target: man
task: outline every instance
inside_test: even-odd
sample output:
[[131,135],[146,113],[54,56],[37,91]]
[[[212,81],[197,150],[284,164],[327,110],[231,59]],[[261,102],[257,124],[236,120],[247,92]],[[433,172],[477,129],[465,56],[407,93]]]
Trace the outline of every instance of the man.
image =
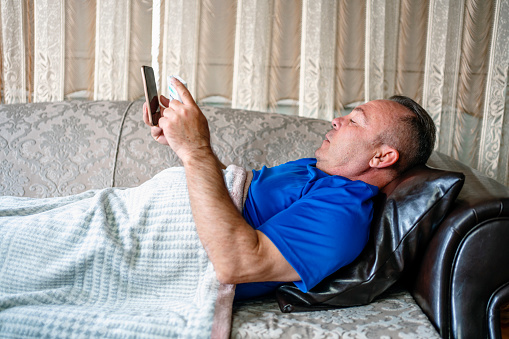
[[[213,264],[220,283],[239,284],[238,290],[243,297],[260,295],[273,289],[282,282],[294,282],[305,292],[329,274],[352,261],[361,251],[367,240],[372,214],[372,197],[382,188],[407,169],[427,161],[435,143],[435,128],[432,120],[426,112],[412,100],[404,97],[372,101],[359,106],[346,116],[333,119],[330,130],[315,154],[316,158],[283,165],[282,170],[276,169],[275,174],[289,174],[293,179],[311,173],[312,179],[299,181],[299,192],[310,191],[313,198],[302,197],[304,205],[297,193],[289,202],[279,203],[285,196],[272,200],[281,206],[255,225],[260,212],[255,198],[257,186],[270,179],[269,168],[256,173],[246,203],[244,215],[238,212],[231,201],[223,180],[223,165],[214,154],[211,147],[208,123],[187,89],[174,78],[173,83],[182,98],[182,103],[161,98],[163,105],[167,106],[157,126],[151,126],[151,136],[161,144],[169,145],[181,159],[185,169],[191,206],[199,237]],[[334,183],[338,188],[321,187],[320,191],[307,187],[316,182],[317,177]],[[299,239],[299,235],[312,236],[316,225],[318,235],[313,237],[309,257],[305,246],[307,239]],[[293,188],[293,182],[284,182],[283,189]],[[351,193],[336,201],[336,195],[342,195],[344,190]],[[144,121],[149,126],[147,110],[144,106]],[[328,220],[324,231],[321,227],[322,217]],[[330,250],[332,255],[315,258]],[[245,283],[266,282],[253,286]],[[299,215],[295,220],[290,209]],[[278,194],[273,188],[270,194]],[[296,209],[293,205],[303,205]],[[273,219],[280,221],[274,225]],[[280,226],[285,231],[277,231]],[[343,203],[348,207],[342,210]],[[332,236],[334,241],[327,242]]]

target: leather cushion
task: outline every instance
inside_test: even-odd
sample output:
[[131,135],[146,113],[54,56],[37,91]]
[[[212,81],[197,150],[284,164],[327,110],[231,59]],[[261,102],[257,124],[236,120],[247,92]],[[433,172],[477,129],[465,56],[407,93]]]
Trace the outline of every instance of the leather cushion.
[[360,256],[353,262],[334,273],[312,289],[307,293],[303,293],[293,284],[282,285],[275,294],[282,312],[302,311],[352,306],[367,304],[394,284],[422,251],[430,239],[435,229],[441,222],[462,188],[465,176],[461,173],[445,171],[423,166],[409,171],[386,186],[376,198],[375,205],[375,212],[368,242]]

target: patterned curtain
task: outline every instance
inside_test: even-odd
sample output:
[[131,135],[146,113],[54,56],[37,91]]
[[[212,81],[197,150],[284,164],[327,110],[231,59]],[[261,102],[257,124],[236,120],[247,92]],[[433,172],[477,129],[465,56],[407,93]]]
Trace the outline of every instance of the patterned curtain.
[[161,94],[167,93],[167,75],[177,74],[184,78],[196,99],[202,103],[265,111],[274,111],[329,120],[347,112],[360,102],[400,93],[412,97],[430,111],[439,129],[437,149],[456,158],[509,186],[509,0],[155,0],[0,0],[0,98],[2,103],[57,101],[76,98],[96,100],[133,100],[141,97],[140,65],[153,65]]

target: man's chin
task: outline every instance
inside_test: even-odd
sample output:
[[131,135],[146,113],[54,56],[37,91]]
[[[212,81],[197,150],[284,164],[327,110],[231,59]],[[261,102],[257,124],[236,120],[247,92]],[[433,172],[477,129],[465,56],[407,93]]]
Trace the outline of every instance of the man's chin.
[[323,143],[322,146],[321,146],[315,150],[314,154],[315,156],[315,158],[319,158],[321,153],[322,155],[324,151]]

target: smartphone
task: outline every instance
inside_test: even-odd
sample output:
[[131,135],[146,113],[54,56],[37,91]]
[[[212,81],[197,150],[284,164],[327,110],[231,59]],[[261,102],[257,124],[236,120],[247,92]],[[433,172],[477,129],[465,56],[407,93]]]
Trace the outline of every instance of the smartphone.
[[161,112],[156,84],[154,75],[153,68],[149,66],[142,66],[141,69],[145,96],[148,109],[148,115],[151,125],[156,126],[158,125],[158,122],[161,116]]

